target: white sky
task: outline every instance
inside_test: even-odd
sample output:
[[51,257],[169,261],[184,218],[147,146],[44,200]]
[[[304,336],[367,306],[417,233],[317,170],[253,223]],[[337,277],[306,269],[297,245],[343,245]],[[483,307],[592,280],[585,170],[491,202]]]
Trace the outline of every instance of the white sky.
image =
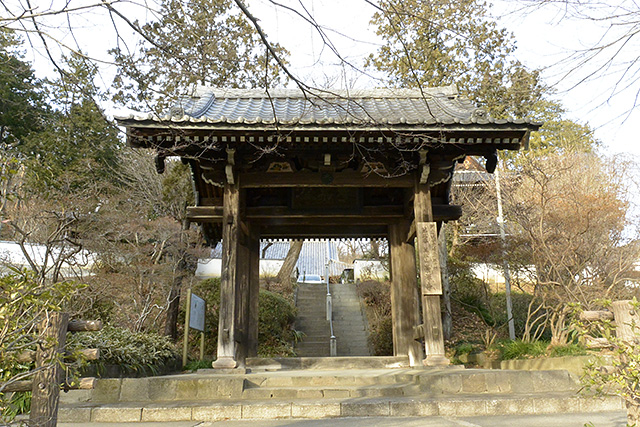
[[[559,79],[567,69],[567,65],[558,65],[572,50],[590,46],[605,29],[602,24],[571,20],[556,9],[549,8],[524,14],[514,9],[518,3],[511,0],[495,0],[494,13],[500,24],[515,34],[518,47],[516,57],[531,68],[545,68],[544,77],[549,84],[558,82],[556,98],[561,101],[573,119],[590,124],[596,131],[596,135],[605,145],[604,152],[608,154],[628,152],[640,159],[640,138],[632,125],[640,122],[640,112],[628,113],[634,104],[636,93],[631,89],[608,100],[609,92],[616,82],[615,70],[607,69],[599,73],[600,78],[582,84],[572,90],[567,90],[572,84],[572,78]],[[319,85],[338,87],[364,87],[381,83],[361,72],[365,57],[376,49],[380,42],[368,22],[375,9],[363,0],[306,0],[302,2],[309,12],[324,29],[340,54],[358,70],[339,64],[339,61],[323,43],[318,33],[300,17],[282,8],[275,7],[269,0],[246,0],[247,5],[257,17],[270,38],[286,47],[291,53],[290,61],[295,72],[307,82]],[[72,22],[75,32],[66,31],[64,17],[52,18],[50,31],[62,42],[71,45],[79,44],[90,55],[108,60],[107,50],[115,45],[116,39],[106,14],[93,12],[74,15]],[[27,58],[33,60],[38,74],[51,76],[53,68],[40,51],[29,50]],[[150,14],[145,8],[130,6],[126,13],[142,22],[150,18]],[[102,74],[102,85],[109,86],[112,72],[106,66]],[[282,4],[301,10],[299,0],[281,0]],[[632,61],[637,59],[639,48],[629,50],[633,57],[624,59]],[[93,0],[74,0],[79,3]],[[46,0],[55,3],[62,0]]]

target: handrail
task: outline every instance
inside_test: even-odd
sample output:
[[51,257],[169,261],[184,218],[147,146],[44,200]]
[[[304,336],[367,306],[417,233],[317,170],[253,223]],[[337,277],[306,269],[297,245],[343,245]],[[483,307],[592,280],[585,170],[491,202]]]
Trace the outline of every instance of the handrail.
[[329,343],[330,347],[330,356],[333,357],[337,356],[337,342],[336,338],[334,334],[333,321],[332,296],[330,291],[329,278],[329,260],[325,266],[325,273],[327,293],[326,302],[326,318],[329,322],[330,330],[330,339]]

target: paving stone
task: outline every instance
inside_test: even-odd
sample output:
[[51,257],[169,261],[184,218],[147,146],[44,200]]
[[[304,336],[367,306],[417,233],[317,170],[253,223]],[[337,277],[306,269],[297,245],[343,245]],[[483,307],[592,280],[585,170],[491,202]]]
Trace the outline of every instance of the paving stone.
[[121,379],[100,379],[96,381],[95,387],[92,394],[92,402],[103,403],[114,403],[119,401],[120,395]]
[[74,407],[70,408],[64,407],[60,407],[58,410],[58,421],[68,423],[87,423],[91,421],[91,409],[93,408],[88,407],[84,408],[80,407]]
[[533,398],[510,398],[506,396],[504,398],[488,400],[486,403],[487,413],[489,415],[499,415],[522,414],[531,414],[535,413]]
[[242,405],[238,403],[236,404],[227,404],[216,406],[194,406],[192,409],[192,420],[210,422],[234,419],[242,419]]
[[531,372],[527,371],[508,371],[504,373],[507,374],[510,382],[510,388],[511,392],[518,393],[530,393],[534,391],[533,381],[531,376]]
[[141,422],[142,407],[96,407],[92,409],[91,416],[91,422]]
[[534,410],[536,414],[555,413],[571,413],[580,411],[580,399],[576,396],[569,397],[541,397],[534,399]]
[[439,414],[438,404],[434,401],[406,400],[408,401],[390,401],[390,415],[393,416],[411,417],[422,416],[435,416]]
[[182,421],[190,421],[192,418],[192,408],[188,407],[150,407],[142,409],[142,422],[153,422]]
[[352,401],[354,402],[345,402],[341,403],[341,416],[350,417],[384,416],[388,416],[390,413],[390,401],[369,402],[365,401],[358,402]]
[[486,375],[483,373],[477,373],[473,374],[462,376],[462,393],[485,393],[487,390]]
[[123,378],[121,384],[120,401],[126,402],[129,401],[149,401],[149,394],[150,384],[149,378]]
[[617,396],[593,397],[585,396],[580,399],[580,410],[583,412],[592,412],[613,411],[617,410],[626,409],[624,403],[623,399]]
[[438,400],[438,411],[440,416],[470,416],[487,415],[487,404],[486,400],[477,400],[466,399],[462,400]]
[[286,418],[291,417],[292,409],[292,403],[274,403],[263,402],[259,403],[246,403],[242,405],[242,419],[269,419]]
[[326,403],[322,402],[316,403],[296,403],[292,403],[291,412],[293,418],[307,418],[316,419],[332,417],[337,417],[341,415],[341,407],[340,403]]

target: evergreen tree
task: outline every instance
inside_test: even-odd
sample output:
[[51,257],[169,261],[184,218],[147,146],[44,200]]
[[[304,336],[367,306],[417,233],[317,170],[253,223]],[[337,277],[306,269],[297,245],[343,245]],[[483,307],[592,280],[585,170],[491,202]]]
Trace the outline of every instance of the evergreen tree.
[[[232,2],[221,0],[162,0],[157,20],[141,27],[140,32],[145,40],[134,54],[120,48],[111,50],[119,67],[119,72],[114,82],[117,89],[116,100],[130,102],[147,109],[151,107],[149,100],[159,100],[158,108],[167,106],[166,97],[173,98],[184,93],[190,85],[198,84],[214,86],[244,88],[251,87],[269,87],[278,84],[280,70],[270,63],[263,44],[254,28]],[[283,48],[276,46],[282,57],[288,54]]]
[[373,16],[372,23],[377,26],[377,33],[386,42],[376,53],[369,56],[366,65],[387,75],[387,84],[399,87],[423,87],[455,84],[463,93],[488,109],[493,116],[499,118],[511,115],[519,118],[527,116],[528,108],[538,100],[544,91],[537,71],[527,71],[512,55],[515,50],[515,42],[512,35],[498,26],[488,15],[488,5],[482,0],[385,0],[380,3],[380,10]]

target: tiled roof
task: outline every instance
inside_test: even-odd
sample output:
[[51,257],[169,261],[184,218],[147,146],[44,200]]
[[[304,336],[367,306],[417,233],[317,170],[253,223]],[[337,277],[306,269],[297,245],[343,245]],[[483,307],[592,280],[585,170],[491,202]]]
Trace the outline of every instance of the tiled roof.
[[442,124],[524,124],[524,120],[496,120],[490,117],[484,109],[477,108],[467,99],[459,95],[455,86],[422,89],[376,89],[341,91],[334,90],[306,92],[296,89],[273,89],[268,91],[257,89],[222,89],[207,87],[195,87],[191,95],[183,97],[161,117],[151,114],[142,114],[116,117],[122,124],[131,125],[136,123],[165,121],[216,126],[221,125],[271,125],[276,123],[283,126],[338,125],[365,126],[369,125],[412,126]]

